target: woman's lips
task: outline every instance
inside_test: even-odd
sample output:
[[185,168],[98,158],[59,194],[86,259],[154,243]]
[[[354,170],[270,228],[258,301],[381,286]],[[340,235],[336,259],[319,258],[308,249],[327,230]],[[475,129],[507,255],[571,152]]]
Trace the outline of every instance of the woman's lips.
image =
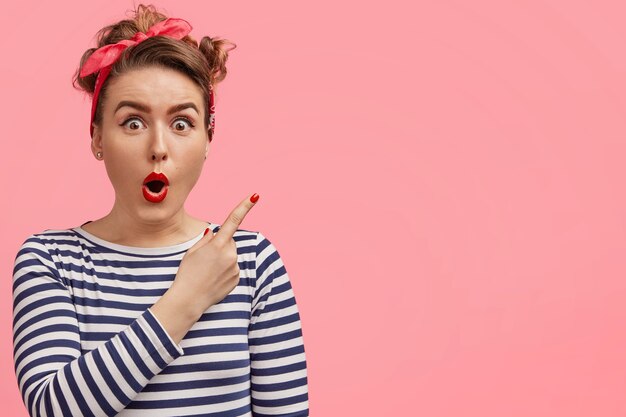
[[[166,197],[169,186],[169,181],[166,175],[162,173],[151,172],[145,179],[142,186],[142,190],[144,198],[148,201],[153,203],[157,203],[162,201]],[[153,181],[158,181],[163,184],[159,192],[151,191],[148,184]]]

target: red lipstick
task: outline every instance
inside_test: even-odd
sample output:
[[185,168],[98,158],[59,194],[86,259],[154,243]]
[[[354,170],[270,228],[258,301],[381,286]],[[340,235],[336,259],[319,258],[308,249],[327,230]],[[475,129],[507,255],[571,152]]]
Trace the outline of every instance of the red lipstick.
[[158,203],[165,199],[169,186],[169,181],[166,175],[162,173],[151,172],[148,176],[144,179],[142,187],[143,195],[146,200],[153,203]]

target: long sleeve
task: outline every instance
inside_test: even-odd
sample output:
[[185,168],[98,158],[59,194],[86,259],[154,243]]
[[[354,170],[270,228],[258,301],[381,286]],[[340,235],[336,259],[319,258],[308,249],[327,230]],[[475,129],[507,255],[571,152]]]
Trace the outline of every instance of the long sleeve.
[[256,284],[252,304],[252,314],[249,329],[249,342],[251,362],[251,390],[253,415],[257,417],[266,416],[304,417],[309,415],[307,371],[305,353],[299,311],[289,277],[282,260],[275,246],[262,234],[258,233],[256,245]]
[[78,319],[68,281],[59,272],[43,240],[35,234],[26,239],[16,256],[13,272],[13,334],[15,371],[21,396],[30,415],[40,417],[83,416],[113,416],[125,408],[150,380],[176,358],[184,354],[183,349],[171,339],[154,315],[147,309],[124,329],[95,349],[83,354],[81,349]]

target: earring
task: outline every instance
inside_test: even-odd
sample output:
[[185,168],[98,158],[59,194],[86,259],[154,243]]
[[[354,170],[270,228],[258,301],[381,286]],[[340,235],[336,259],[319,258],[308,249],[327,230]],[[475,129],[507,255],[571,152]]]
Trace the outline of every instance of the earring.
[[97,152],[97,158],[100,159],[102,158],[102,152]]

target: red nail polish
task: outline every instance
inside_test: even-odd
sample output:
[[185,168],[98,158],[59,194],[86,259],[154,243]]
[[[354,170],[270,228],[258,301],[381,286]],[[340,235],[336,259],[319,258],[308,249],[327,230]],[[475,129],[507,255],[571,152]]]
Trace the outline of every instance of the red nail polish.
[[258,201],[259,197],[260,196],[256,193],[254,194],[250,197],[250,201],[253,203],[256,203]]
[[207,229],[205,230],[203,236],[206,236],[207,232],[208,234],[209,228],[205,228]]

